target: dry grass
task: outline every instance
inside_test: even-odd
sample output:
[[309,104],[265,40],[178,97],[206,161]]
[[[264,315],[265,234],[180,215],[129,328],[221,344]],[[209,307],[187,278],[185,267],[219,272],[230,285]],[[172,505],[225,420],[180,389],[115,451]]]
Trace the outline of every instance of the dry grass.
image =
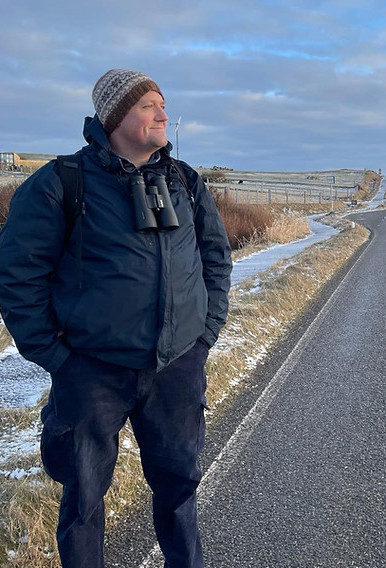
[[365,173],[363,182],[358,186],[358,190],[354,196],[355,199],[364,200],[368,199],[374,195],[379,189],[381,181],[381,176],[375,172],[371,170],[367,170]]
[[24,429],[30,427],[36,419],[36,411],[34,407],[30,408],[15,408],[8,407],[0,409],[0,426],[1,430],[8,430],[11,428]]
[[10,201],[14,193],[21,182],[16,180],[7,183],[3,185],[0,185],[0,224],[5,223],[9,211],[9,207]]
[[[270,205],[270,209],[275,213],[275,217],[281,213],[291,213],[295,212],[305,216],[322,213],[329,213],[331,210],[331,203],[326,202],[324,203],[292,203],[288,206],[279,203]],[[333,202],[333,208],[334,212],[338,212],[346,210],[346,206],[343,201],[338,200]]]
[[[208,419],[214,420],[253,370],[258,362],[263,360],[269,350],[280,339],[297,316],[304,311],[317,294],[324,282],[340,268],[367,237],[366,230],[357,225],[324,242],[314,245],[299,255],[287,266],[282,263],[259,277],[260,291],[254,291],[255,279],[243,283],[243,292],[238,288],[231,291],[229,320],[216,346],[211,352],[207,365],[208,381],[208,401],[213,410]],[[7,568],[59,568],[55,539],[55,531],[61,487],[41,472],[19,480],[3,476],[0,494],[1,517],[0,548],[0,567]],[[138,452],[131,430],[129,425],[122,430],[119,459],[116,468],[113,483],[105,499],[106,507],[107,529],[111,529],[123,513],[140,507],[148,491],[141,470]],[[0,418],[3,432],[18,428],[26,428],[37,420],[44,398],[34,409],[19,409],[4,411]],[[2,465],[2,469],[23,468],[27,471],[31,467],[41,465],[38,453],[16,458]]]
[[53,482],[42,472],[22,481],[12,480],[5,480],[2,484],[2,495],[5,496],[5,501],[2,505],[7,514],[4,520],[7,524],[6,531],[3,536],[2,549],[0,553],[1,568],[60,568],[56,550],[55,533],[61,489],[59,485]]
[[234,261],[238,260],[260,250],[265,249],[274,243],[285,243],[297,240],[306,237],[310,232],[309,224],[306,218],[290,210],[278,213],[271,225],[265,229],[264,233],[260,234],[255,232],[250,235],[249,238],[243,238],[239,243],[242,247],[233,250],[232,257]]
[[[282,243],[301,238],[310,233],[305,216],[313,214],[331,212],[331,204],[314,204],[294,203],[289,207],[279,203],[268,205],[246,204],[236,203],[232,197],[214,191],[213,195],[225,226],[232,250],[244,249],[247,245],[257,246],[273,242]],[[340,211],[346,208],[342,202],[336,201],[334,205],[334,212]]]
[[0,351],[2,351],[12,343],[12,339],[7,329],[4,325],[0,325]]
[[22,170],[23,172],[31,174],[35,172],[39,169],[45,164],[47,163],[47,161],[37,160],[30,160],[26,161],[22,160],[21,162]]
[[266,230],[274,222],[274,214],[270,211],[269,207],[256,205],[238,204],[230,197],[216,196],[216,203],[224,224],[232,249],[242,248],[246,241],[262,239]]
[[265,235],[269,242],[280,243],[287,243],[304,237],[311,233],[306,217],[294,213],[289,214],[282,214],[275,218],[271,225],[266,228]]

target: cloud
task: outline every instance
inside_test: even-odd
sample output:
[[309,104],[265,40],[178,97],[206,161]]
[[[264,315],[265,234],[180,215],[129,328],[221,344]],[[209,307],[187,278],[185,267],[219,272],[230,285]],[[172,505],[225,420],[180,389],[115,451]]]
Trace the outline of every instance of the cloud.
[[[45,0],[11,2],[7,0],[0,22],[0,46],[2,57],[0,72],[0,116],[2,127],[1,150],[56,152],[71,152],[84,143],[81,136],[83,116],[93,113],[91,91],[96,79],[109,68],[122,67],[143,70],[159,83],[164,93],[171,123],[182,117],[180,132],[180,157],[194,164],[218,164],[248,169],[297,169],[325,167],[361,167],[372,164],[374,168],[383,166],[384,106],[386,83],[385,30],[386,15],[383,1],[321,0],[316,4],[310,0],[272,0],[268,3],[246,0],[224,7],[223,1],[150,0],[145,3],[138,0],[101,0],[52,4],[49,11]],[[170,138],[174,139],[174,128],[169,125]]]
[[195,121],[191,122],[189,122],[185,125],[183,127],[183,134],[188,136],[191,135],[195,136],[198,134],[212,133],[216,131],[217,129],[212,126],[205,124],[199,123]]

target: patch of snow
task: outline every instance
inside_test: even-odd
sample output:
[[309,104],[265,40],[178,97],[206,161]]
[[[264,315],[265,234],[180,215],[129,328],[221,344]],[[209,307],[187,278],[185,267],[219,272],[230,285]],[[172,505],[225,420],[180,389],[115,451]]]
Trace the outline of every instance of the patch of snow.
[[41,472],[41,468],[39,467],[31,467],[27,470],[26,470],[22,468],[17,468],[11,471],[4,470],[0,470],[0,475],[4,475],[5,476],[9,479],[15,479],[19,480],[23,478],[24,477],[29,477],[33,475],[35,475]]
[[251,293],[256,293],[260,291],[261,287],[260,283],[258,282],[260,281],[255,281],[255,285],[248,291]]
[[4,349],[1,353],[0,351],[0,361],[2,361],[8,357],[10,356],[17,355],[18,353],[18,351],[16,347],[12,341],[12,344]]
[[1,386],[0,393],[0,407],[27,407],[36,404],[45,389],[49,387],[51,382],[49,374],[40,367],[33,363],[24,359],[22,355],[16,354],[9,355],[0,362],[0,382]]
[[41,428],[40,424],[36,422],[32,427],[25,429],[17,429],[16,426],[0,436],[1,445],[0,443],[0,463],[5,462],[10,458],[14,456],[25,455],[35,452],[39,450],[39,439]]

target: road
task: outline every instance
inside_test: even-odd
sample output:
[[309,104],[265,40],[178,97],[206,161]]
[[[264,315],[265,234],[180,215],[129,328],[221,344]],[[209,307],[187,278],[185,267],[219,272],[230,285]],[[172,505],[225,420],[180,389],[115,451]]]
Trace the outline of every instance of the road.
[[379,568],[386,565],[386,523],[385,518],[386,480],[384,467],[386,450],[386,386],[384,378],[385,352],[384,344],[386,312],[385,291],[386,271],[386,224],[384,211],[353,216],[376,231],[373,241],[360,258],[274,378],[279,385],[267,406],[258,405],[241,431],[233,450],[216,471],[216,482],[213,491],[208,483],[208,505],[204,507],[203,526],[208,560],[207,567],[282,567],[327,568],[336,567]]
[[[385,468],[386,446],[386,398],[384,341],[386,317],[385,287],[386,277],[386,211],[352,215],[374,231],[373,239],[334,291],[308,320],[300,322],[290,341],[254,379],[219,425],[210,432],[204,463],[206,473],[200,489],[200,517],[207,568],[381,568],[386,566],[386,483]],[[108,547],[107,567],[120,566],[148,568],[161,568],[163,564],[158,553],[151,553],[152,541],[147,515],[146,529],[112,539]],[[129,531],[128,527],[122,527],[121,535]]]

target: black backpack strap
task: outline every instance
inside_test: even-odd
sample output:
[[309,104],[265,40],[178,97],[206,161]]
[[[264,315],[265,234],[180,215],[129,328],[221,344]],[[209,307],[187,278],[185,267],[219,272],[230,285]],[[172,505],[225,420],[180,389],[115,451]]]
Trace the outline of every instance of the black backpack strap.
[[[77,221],[84,212],[83,193],[83,184],[82,157],[80,152],[77,153],[69,155],[61,155],[57,156],[57,162],[58,172],[63,188],[63,207],[66,223],[64,242],[65,249],[75,228]],[[77,254],[76,252],[78,271],[78,284],[80,289],[82,286],[82,225],[80,222],[78,226],[77,243]]]
[[187,179],[184,169],[180,162],[179,162],[173,158],[171,158],[173,167],[174,167],[178,174],[188,194],[190,200],[193,208],[195,200],[193,193],[190,188]]
[[66,221],[65,243],[67,243],[74,229],[77,220],[82,213],[83,199],[83,177],[82,170],[81,153],[79,152],[69,155],[61,155],[57,157],[57,163],[59,176],[63,187],[63,205]]

